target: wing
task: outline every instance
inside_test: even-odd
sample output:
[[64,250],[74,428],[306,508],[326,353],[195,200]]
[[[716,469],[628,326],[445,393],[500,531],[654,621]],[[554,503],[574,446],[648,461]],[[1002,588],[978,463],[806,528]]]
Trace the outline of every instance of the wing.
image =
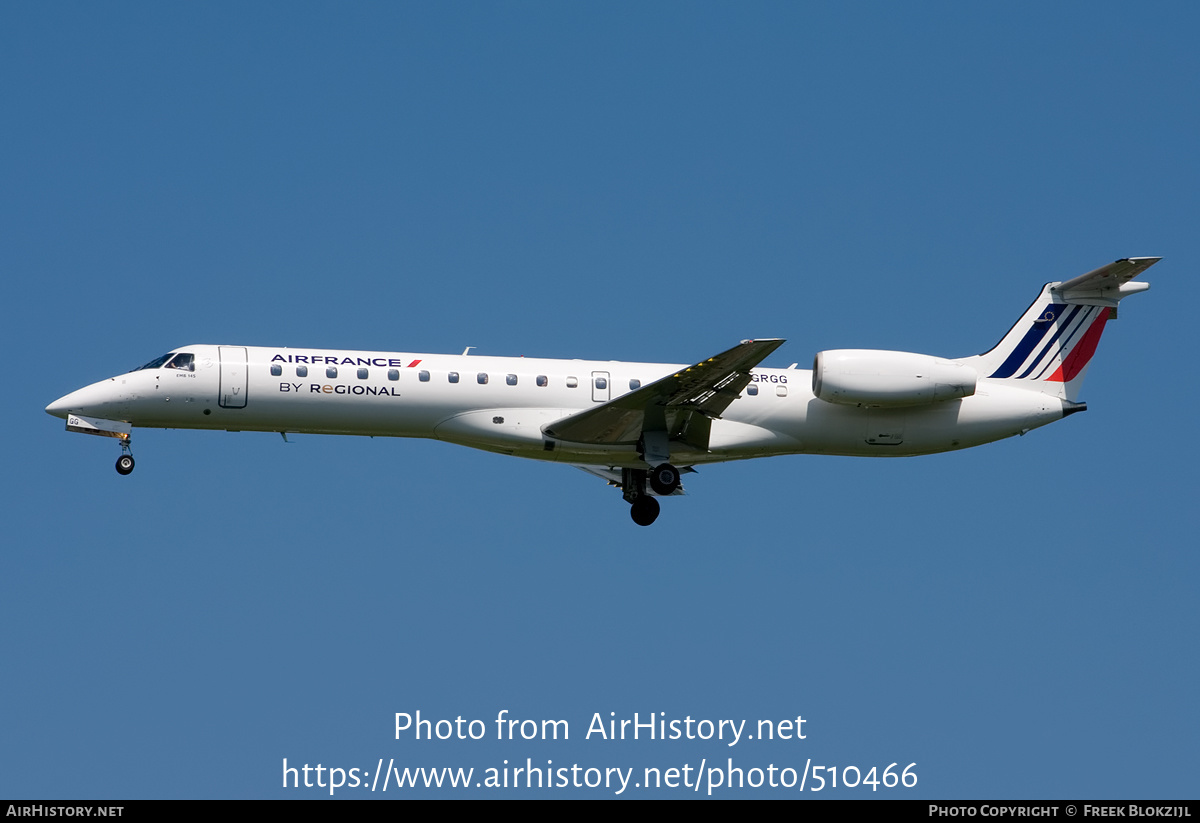
[[1057,285],[1053,289],[1068,302],[1086,305],[1115,306],[1124,296],[1149,289],[1149,283],[1129,283],[1129,281],[1162,259],[1157,257],[1143,257],[1121,259],[1090,272]]
[[710,421],[718,418],[752,379],[750,370],[786,341],[779,339],[747,340],[728,350],[601,405],[568,416],[542,427],[547,436],[561,440],[599,445],[635,445],[644,430],[666,431],[670,438],[683,440],[699,448],[707,448]]

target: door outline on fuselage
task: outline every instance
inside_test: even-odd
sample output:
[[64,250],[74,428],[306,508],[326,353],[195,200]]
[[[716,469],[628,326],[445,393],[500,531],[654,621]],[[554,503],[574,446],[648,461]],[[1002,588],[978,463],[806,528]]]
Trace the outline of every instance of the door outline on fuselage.
[[[608,402],[610,398],[611,384],[610,374],[606,371],[592,371],[592,398],[594,402]],[[603,388],[599,383],[603,379]]]
[[247,347],[227,346],[219,346],[219,379],[218,406],[229,409],[245,408],[247,404]]

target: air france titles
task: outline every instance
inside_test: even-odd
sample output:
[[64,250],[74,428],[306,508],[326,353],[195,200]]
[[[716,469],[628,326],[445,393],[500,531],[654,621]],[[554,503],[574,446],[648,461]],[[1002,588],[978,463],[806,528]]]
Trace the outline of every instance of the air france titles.
[[[419,358],[406,364],[399,358],[332,356],[334,355],[290,355],[276,354],[271,359],[271,363],[287,363],[322,366],[349,366],[391,368],[413,368],[422,362]],[[342,395],[401,396],[394,386],[374,386],[366,384],[327,384],[311,383],[308,387],[309,393],[333,394]],[[281,382],[279,386],[280,393],[303,393],[303,383]]]
[[403,360],[394,358],[341,357],[325,355],[289,355],[275,354],[270,362],[278,362],[311,365],[339,365],[413,368],[420,363],[420,359],[414,360],[406,365]]

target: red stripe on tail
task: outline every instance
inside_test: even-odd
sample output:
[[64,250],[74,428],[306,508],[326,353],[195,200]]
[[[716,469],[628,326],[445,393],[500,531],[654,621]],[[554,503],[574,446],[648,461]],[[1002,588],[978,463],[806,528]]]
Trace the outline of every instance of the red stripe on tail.
[[1046,380],[1053,382],[1068,382],[1075,378],[1088,364],[1094,354],[1110,313],[1108,310],[1102,310],[1099,317],[1088,330],[1078,344],[1068,354],[1056,372]]

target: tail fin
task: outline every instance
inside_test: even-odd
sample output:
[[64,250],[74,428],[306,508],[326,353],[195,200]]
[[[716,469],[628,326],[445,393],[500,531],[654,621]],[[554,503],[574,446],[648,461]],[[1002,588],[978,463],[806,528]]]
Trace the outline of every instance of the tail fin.
[[1150,284],[1128,282],[1162,258],[1144,257],[1122,259],[1068,281],[1046,284],[1034,302],[994,349],[984,354],[964,360],[976,368],[980,377],[1010,381],[1071,401],[1076,401],[1086,371],[1107,321],[1115,318],[1119,301],[1125,297],[1148,289]]

